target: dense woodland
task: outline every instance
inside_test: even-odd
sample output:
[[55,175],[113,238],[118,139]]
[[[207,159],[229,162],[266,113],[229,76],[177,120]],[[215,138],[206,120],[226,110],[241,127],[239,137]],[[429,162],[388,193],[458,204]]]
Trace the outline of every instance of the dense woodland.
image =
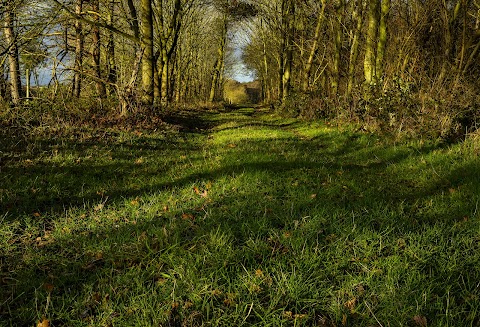
[[[0,0],[0,325],[38,327],[83,326],[170,326],[174,327],[227,326],[386,326],[480,326],[480,23],[480,0]],[[255,77],[248,84],[237,81],[240,66]]]
[[[480,4],[472,0],[277,0],[273,1],[189,0],[87,0],[66,1],[2,0],[0,10],[2,25],[0,44],[1,63],[0,94],[4,110],[13,105],[17,111],[26,106],[57,106],[66,102],[81,103],[87,108],[101,104],[124,116],[143,108],[159,108],[188,103],[209,103],[222,101],[225,82],[234,75],[235,49],[243,48],[242,60],[261,83],[263,100],[285,114],[307,117],[337,117],[361,123],[366,130],[384,130],[399,135],[456,138],[477,128],[479,93]],[[37,88],[39,71],[43,72],[43,86]],[[244,44],[238,43],[240,33]],[[78,102],[77,98],[91,100]]]

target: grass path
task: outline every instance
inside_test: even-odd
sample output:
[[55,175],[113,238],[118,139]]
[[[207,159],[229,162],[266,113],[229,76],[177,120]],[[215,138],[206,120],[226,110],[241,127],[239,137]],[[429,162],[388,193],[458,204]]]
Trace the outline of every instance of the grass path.
[[76,128],[58,134],[37,130],[25,136],[2,133],[0,144],[0,326],[32,326],[47,319],[51,326],[450,326],[480,326],[480,227],[478,207],[480,196],[480,144],[473,140],[450,146],[422,142],[394,144],[377,137],[317,123],[283,119],[265,111],[243,108],[229,112],[209,113],[186,112],[164,118],[177,128],[155,131],[128,131]]

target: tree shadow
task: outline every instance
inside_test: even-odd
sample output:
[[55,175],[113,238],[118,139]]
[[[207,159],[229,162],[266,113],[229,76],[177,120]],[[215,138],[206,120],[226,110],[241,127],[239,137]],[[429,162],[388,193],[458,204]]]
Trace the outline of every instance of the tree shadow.
[[[412,149],[402,148],[396,151],[381,145],[367,148],[357,137],[324,134],[305,140],[295,136],[278,140],[281,146],[269,140],[247,139],[235,149],[216,149],[222,158],[221,168],[211,168],[200,165],[206,158],[198,154],[200,146],[192,136],[180,141],[151,137],[121,143],[65,142],[55,148],[61,152],[74,149],[76,157],[67,163],[34,162],[26,165],[15,165],[16,157],[3,163],[1,174],[4,187],[18,187],[14,197],[2,205],[2,216],[8,211],[7,220],[24,219],[24,215],[44,212],[58,218],[66,209],[83,208],[94,215],[93,206],[107,198],[110,206],[150,194],[190,188],[192,184],[213,183],[211,194],[204,199],[192,190],[192,195],[202,205],[200,209],[180,206],[168,211],[158,210],[151,219],[85,230],[40,246],[33,241],[28,245],[42,260],[32,265],[16,252],[2,254],[1,285],[5,292],[0,299],[7,306],[0,311],[4,322],[21,326],[31,325],[36,313],[32,312],[28,321],[18,320],[18,312],[31,309],[36,296],[45,301],[47,297],[61,303],[64,299],[82,298],[99,284],[99,280],[127,274],[134,266],[141,271],[139,278],[147,291],[162,278],[161,273],[176,269],[171,262],[163,262],[159,272],[147,263],[179,246],[185,249],[198,247],[214,228],[230,236],[237,247],[245,246],[250,239],[262,239],[268,243],[273,231],[289,231],[305,217],[319,217],[329,211],[328,219],[339,219],[325,224],[323,230],[311,231],[316,237],[306,237],[305,244],[313,247],[319,236],[324,239],[352,223],[345,218],[351,213],[357,213],[357,223],[375,230],[400,230],[404,233],[415,232],[424,227],[439,223],[454,224],[465,217],[477,213],[478,200],[463,196],[451,200],[451,196],[463,188],[466,194],[480,194],[480,163],[473,160],[456,166],[441,176],[437,176],[434,169],[412,170],[403,163],[419,161],[436,150],[435,146]],[[199,123],[198,117],[180,114],[171,117],[171,123],[180,124],[186,133],[206,132],[216,125],[208,119]],[[62,303],[80,321],[101,313],[100,306],[94,297],[89,303]],[[228,264],[249,270],[255,269],[266,257],[251,254]],[[214,192],[215,184],[243,177],[245,183],[256,182],[255,186],[241,184],[236,188]],[[96,243],[119,244],[101,253],[82,253],[88,244]],[[98,164],[88,156],[106,152],[107,147],[113,162]],[[188,162],[203,169],[177,173],[177,166]],[[261,124],[257,126],[280,129],[293,127],[294,123],[285,125]],[[437,158],[429,163],[432,167],[443,166],[448,158]],[[371,216],[362,212],[379,212],[379,208],[390,210],[392,214]],[[38,149],[50,150],[55,141],[43,140]],[[43,218],[48,230],[55,225],[47,216]],[[110,296],[127,297],[118,290],[112,290]],[[405,214],[405,221],[398,221],[397,216],[401,209]],[[62,325],[67,323],[60,316],[53,324]],[[430,199],[435,205],[445,204],[438,208],[427,206]],[[160,165],[155,159],[155,154],[163,157]],[[422,183],[416,178],[415,173],[423,174]],[[174,228],[169,234],[163,232],[167,226]],[[18,153],[23,162],[27,158]],[[19,269],[12,272],[10,266]]]

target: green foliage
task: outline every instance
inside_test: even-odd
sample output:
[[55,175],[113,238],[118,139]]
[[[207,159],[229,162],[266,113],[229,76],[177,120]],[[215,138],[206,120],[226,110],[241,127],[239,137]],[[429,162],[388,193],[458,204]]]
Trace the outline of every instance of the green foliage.
[[433,326],[475,326],[479,324],[480,300],[478,289],[480,274],[479,204],[480,198],[479,160],[480,146],[476,139],[446,147],[433,142],[392,144],[376,136],[336,129],[324,123],[285,119],[266,111],[246,108],[224,113],[182,111],[161,118],[176,128],[136,127],[121,129],[97,125],[63,127],[62,133],[48,126],[32,126],[28,134],[1,129],[0,223],[0,312],[3,326],[31,326],[45,318],[54,326],[253,326],[327,326],[418,325],[424,321]]

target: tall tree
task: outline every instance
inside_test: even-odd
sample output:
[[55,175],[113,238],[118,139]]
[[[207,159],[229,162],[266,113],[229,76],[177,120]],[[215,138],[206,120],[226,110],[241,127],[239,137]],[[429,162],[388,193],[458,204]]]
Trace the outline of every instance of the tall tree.
[[141,18],[140,31],[141,43],[143,55],[141,70],[142,74],[142,103],[146,105],[153,105],[154,99],[154,62],[153,21],[152,0],[141,0],[141,12],[140,16]]
[[[100,29],[98,25],[94,25],[92,28],[92,37],[93,41],[92,48],[92,57],[96,88],[97,94],[100,98],[104,98],[106,95],[105,83],[103,82],[101,70],[101,48]],[[99,0],[91,0],[91,5],[94,17],[93,16],[93,21],[98,23],[100,19]]]
[[[82,80],[83,74],[83,63],[84,41],[83,28],[82,21],[78,18],[75,22],[75,53],[73,73],[72,94],[74,97],[79,98],[81,93]],[[83,0],[76,0],[75,9],[75,14],[81,17],[83,9]]]
[[4,20],[3,25],[8,57],[9,64],[10,86],[11,91],[10,93],[13,104],[17,106],[21,103],[22,87],[20,75],[20,67],[18,41],[15,29],[16,20],[15,17],[17,9],[17,4],[15,0],[3,0],[2,4],[5,9],[4,14]]

